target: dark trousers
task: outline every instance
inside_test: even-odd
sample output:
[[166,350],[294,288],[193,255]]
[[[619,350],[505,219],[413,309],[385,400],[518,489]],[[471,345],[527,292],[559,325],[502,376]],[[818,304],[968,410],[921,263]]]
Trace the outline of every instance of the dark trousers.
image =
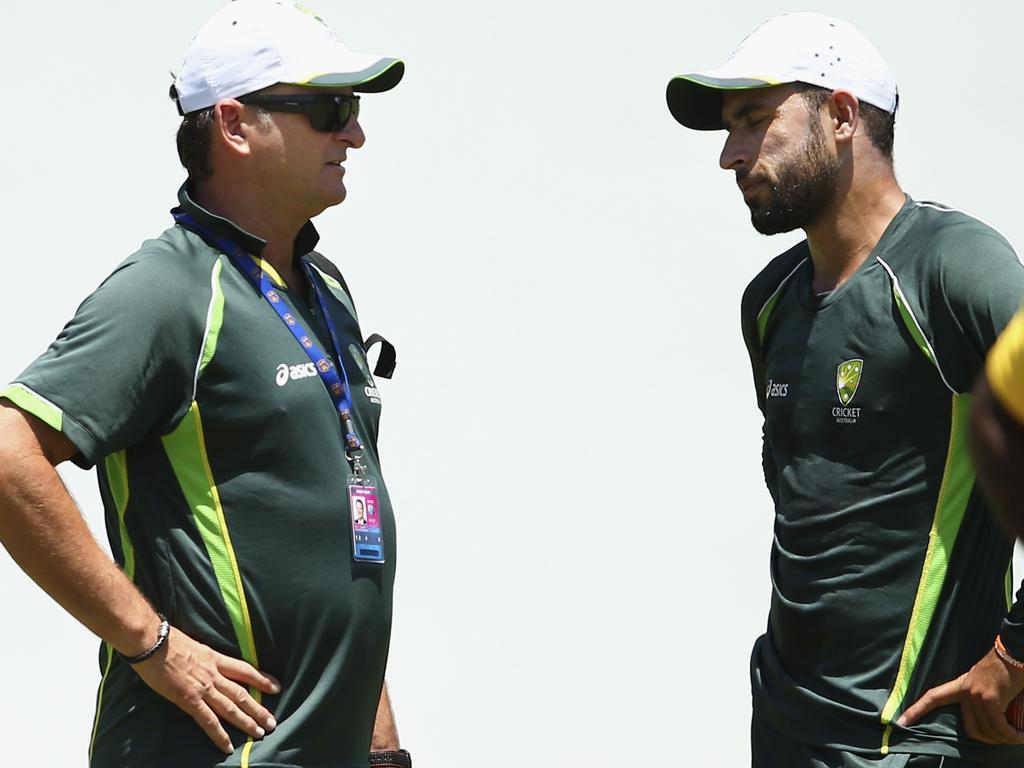
[[1020,759],[996,764],[982,764],[965,761],[957,758],[921,755],[892,754],[885,756],[866,756],[838,750],[803,744],[779,733],[766,724],[754,718],[751,725],[752,768],[1015,768],[1021,765]]

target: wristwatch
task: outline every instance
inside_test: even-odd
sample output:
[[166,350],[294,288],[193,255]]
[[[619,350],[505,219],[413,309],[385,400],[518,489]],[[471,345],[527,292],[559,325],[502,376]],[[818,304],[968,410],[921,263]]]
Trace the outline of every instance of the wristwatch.
[[371,752],[369,756],[369,765],[373,768],[412,768],[412,762],[410,753],[405,749],[390,751],[379,751]]

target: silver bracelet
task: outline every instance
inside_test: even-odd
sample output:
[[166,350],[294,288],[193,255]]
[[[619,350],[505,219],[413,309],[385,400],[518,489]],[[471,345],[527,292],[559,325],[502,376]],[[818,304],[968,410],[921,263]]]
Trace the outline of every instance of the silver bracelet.
[[132,665],[140,663],[157,653],[166,642],[169,634],[170,626],[165,615],[157,613],[158,616],[161,621],[158,630],[158,637],[153,646],[139,654],[134,656],[121,655],[128,664]]

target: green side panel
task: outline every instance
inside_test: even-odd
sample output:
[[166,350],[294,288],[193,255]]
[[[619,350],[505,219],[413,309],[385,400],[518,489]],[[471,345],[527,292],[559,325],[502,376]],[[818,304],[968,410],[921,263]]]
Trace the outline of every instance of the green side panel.
[[62,431],[63,413],[57,406],[33,392],[23,385],[15,384],[0,391],[0,398],[5,398],[23,410],[35,416],[52,428],[58,431]]
[[206,336],[199,369],[200,374],[215,356],[220,331],[223,325],[224,305],[225,301],[220,282],[220,276],[222,268],[222,262],[217,260],[213,269],[211,281],[213,293],[208,315]]
[[[135,553],[126,529],[125,516],[129,499],[129,487],[125,451],[119,451],[106,457],[104,461],[109,485],[118,516],[119,534],[124,560],[124,572],[128,579],[134,581],[135,569]],[[89,749],[89,759],[91,763],[102,708],[105,684],[111,668],[113,659],[113,647],[106,643],[107,659],[97,696],[94,724]]]
[[203,540],[240,648],[243,659],[254,666],[258,666],[248,609],[237,563],[231,544],[230,536],[208,460],[198,404],[194,403],[175,431],[162,438],[165,450]]
[[894,280],[893,283],[893,294],[902,319],[915,342],[928,360],[937,367],[937,362],[932,353],[930,346],[921,331],[913,315],[910,311],[902,292]]
[[111,668],[113,659],[113,647],[109,644],[105,644],[107,652],[107,659],[97,696],[96,709],[93,728],[90,740],[88,755],[90,766],[92,762],[96,736],[98,731],[102,706],[105,684]]
[[129,580],[134,580],[135,568],[135,562],[134,549],[127,532],[125,516],[129,498],[129,490],[125,451],[119,451],[106,457],[104,461],[109,484],[118,515],[120,541],[124,558],[124,571]]
[[768,301],[757,316],[757,331],[759,344],[763,344],[766,327],[771,314],[781,294],[781,290],[777,290],[775,294]]
[[[971,397],[965,394],[954,394],[952,398],[952,424],[947,459],[917,593],[895,683],[881,714],[882,723],[888,726],[902,707],[908,688],[931,624],[939,596],[945,581],[949,560],[960,529],[975,479],[975,472],[967,452],[967,428]],[[888,727],[882,751],[887,752]]]
[[763,344],[766,327],[772,312],[789,281],[800,267],[808,260],[805,258],[798,263],[789,274],[785,276],[759,312],[756,319],[756,324],[759,344]]

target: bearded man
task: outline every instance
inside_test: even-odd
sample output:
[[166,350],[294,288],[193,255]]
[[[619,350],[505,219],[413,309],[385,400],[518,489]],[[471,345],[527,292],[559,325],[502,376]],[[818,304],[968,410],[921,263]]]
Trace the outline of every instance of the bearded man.
[[742,300],[742,325],[763,418],[763,468],[777,514],[771,559],[772,593],[767,632],[755,642],[751,661],[753,766],[907,766],[1024,765],[1024,735],[1010,727],[1003,712],[1024,685],[1024,605],[1011,604],[1009,574],[1012,546],[984,507],[964,445],[971,387],[989,348],[1024,297],[1024,272],[1011,246],[990,227],[948,206],[912,200],[899,186],[893,169],[893,139],[898,97],[895,80],[876,48],[849,23],[812,12],[772,18],[748,37],[721,68],[674,78],[667,87],[668,105],[675,119],[691,129],[728,131],[719,165],[734,173],[755,228],[764,235],[803,229],[807,238],[775,259],[748,285]]

